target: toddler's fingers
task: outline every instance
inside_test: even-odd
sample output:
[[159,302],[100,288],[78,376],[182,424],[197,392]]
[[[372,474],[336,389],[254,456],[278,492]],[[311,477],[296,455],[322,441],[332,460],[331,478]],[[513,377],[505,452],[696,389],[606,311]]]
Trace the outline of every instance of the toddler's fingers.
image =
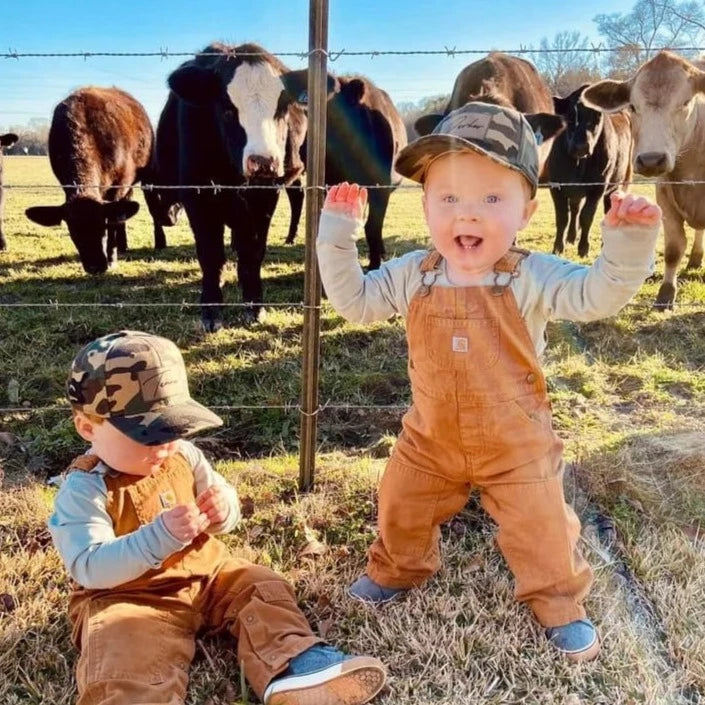
[[341,202],[347,202],[348,193],[351,185],[347,182],[343,182],[339,187],[336,201],[340,203]]
[[348,204],[354,205],[357,203],[359,196],[359,192],[360,188],[358,184],[354,183],[350,185],[348,192],[346,200]]
[[367,188],[363,187],[362,187],[360,191],[360,202],[362,211],[364,211],[368,201],[368,193]]

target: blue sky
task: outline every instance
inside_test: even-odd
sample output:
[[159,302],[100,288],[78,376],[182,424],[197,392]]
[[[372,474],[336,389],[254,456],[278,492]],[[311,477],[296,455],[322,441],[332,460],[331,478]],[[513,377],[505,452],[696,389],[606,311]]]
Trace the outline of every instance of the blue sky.
[[[67,0],[16,0],[4,3],[0,25],[0,51],[35,52],[101,51],[196,51],[215,39],[236,43],[255,40],[271,51],[306,51],[308,44],[308,0],[140,0]],[[592,18],[598,13],[627,11],[634,0],[591,0],[588,4],[561,0],[409,0],[330,0],[329,46],[331,50],[416,49],[517,49],[520,45],[539,44],[541,38],[563,30],[577,30],[598,41]],[[116,85],[128,91],[144,104],[153,120],[157,119],[166,97],[165,78],[184,58],[56,58],[3,59],[0,63],[0,126],[25,123],[32,118],[50,117],[55,104],[72,90],[83,85]],[[343,57],[328,66],[335,73],[357,72],[368,76],[399,102],[414,101],[425,96],[450,92],[456,73],[478,56]],[[304,68],[307,62],[287,56],[283,61],[292,68]]]

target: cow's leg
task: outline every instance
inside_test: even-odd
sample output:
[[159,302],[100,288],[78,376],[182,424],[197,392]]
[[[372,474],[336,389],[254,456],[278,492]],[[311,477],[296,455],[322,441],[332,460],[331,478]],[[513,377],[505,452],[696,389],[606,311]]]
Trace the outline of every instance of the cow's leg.
[[224,224],[218,204],[212,199],[202,201],[195,199],[184,204],[196,244],[196,251],[202,273],[202,284],[201,303],[205,304],[201,312],[201,322],[205,332],[215,332],[223,326],[222,307],[212,305],[223,303],[223,296],[221,285],[221,279],[225,261],[224,238]]
[[118,252],[122,254],[126,253],[128,249],[127,239],[126,224],[125,222],[120,222],[115,225],[116,240],[117,248]]
[[575,243],[577,232],[578,214],[579,216],[581,202],[582,198],[571,197],[569,201],[570,217],[568,226],[567,241],[570,244]]
[[[4,189],[0,185],[0,251],[3,251],[7,249],[7,243],[4,234],[3,230],[4,210]],[[2,165],[0,165],[0,178],[1,176]]]
[[696,229],[694,235],[694,241],[686,268],[689,269],[698,269],[702,266],[703,256],[703,229]]
[[601,192],[597,192],[589,191],[587,195],[585,203],[580,214],[580,229],[581,233],[578,248],[578,253],[580,257],[586,257],[589,252],[589,237],[590,229],[592,225],[597,207],[600,201],[601,196]]
[[108,223],[107,227],[106,256],[108,269],[111,269],[117,266],[118,257],[117,236],[116,228],[115,224]]
[[298,179],[285,189],[286,190],[290,205],[291,211],[291,217],[289,231],[285,243],[288,244],[293,244],[295,240],[301,216],[304,199],[304,192],[301,185],[301,180]]
[[[261,278],[261,269],[265,254],[269,228],[279,195],[278,190],[268,189],[251,189],[242,197],[238,208],[242,210],[245,217],[241,217],[234,221],[238,225],[232,231],[233,243],[238,259],[237,267],[238,281],[241,288],[243,301],[247,303],[261,304],[263,297],[263,290]],[[262,306],[254,305],[245,309],[245,322],[259,320],[262,315]]]
[[385,255],[384,243],[382,238],[383,224],[391,192],[391,188],[373,188],[369,189],[369,213],[365,227],[365,232],[369,253],[369,269],[372,270],[379,268]]
[[166,239],[163,227],[165,217],[162,211],[164,204],[163,192],[156,188],[143,188],[143,195],[153,221],[154,245],[155,250],[164,249],[166,246]]
[[155,220],[153,221],[154,227],[153,226],[154,234],[154,249],[157,250],[165,249],[167,245],[166,238],[163,226]]
[[551,195],[553,200],[556,220],[556,234],[553,249],[553,254],[561,254],[564,250],[564,241],[565,231],[568,224],[568,200],[564,192],[558,188],[551,188]]
[[677,286],[677,271],[685,252],[687,244],[683,219],[669,202],[667,197],[657,185],[656,191],[657,203],[662,208],[665,246],[664,258],[665,266],[663,280],[658,292],[654,307],[659,310],[672,309],[676,294]]

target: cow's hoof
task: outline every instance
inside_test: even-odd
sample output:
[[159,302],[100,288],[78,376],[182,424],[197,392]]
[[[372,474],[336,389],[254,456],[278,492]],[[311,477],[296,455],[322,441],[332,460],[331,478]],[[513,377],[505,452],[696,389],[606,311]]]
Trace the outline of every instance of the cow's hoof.
[[255,305],[251,306],[248,306],[243,309],[242,318],[244,326],[251,326],[265,321],[267,317],[266,310],[260,305]]
[[578,253],[579,257],[584,258],[588,256],[589,250],[589,246],[587,243],[585,246],[579,245],[578,249]]
[[672,310],[676,293],[676,288],[673,284],[667,283],[663,283],[660,288],[655,302],[653,306],[654,310],[658,310],[662,311],[667,310]]
[[576,239],[576,233],[568,233],[566,240],[568,244],[574,244]]
[[686,267],[687,270],[700,269],[702,265],[703,255],[701,254],[694,257],[692,255],[689,260]]
[[562,255],[564,250],[563,246],[554,244],[554,246],[552,252],[555,255]]
[[209,333],[214,333],[220,330],[223,326],[223,321],[218,317],[211,317],[201,316],[201,325],[204,332]]
[[295,235],[290,235],[286,237],[285,244],[289,245],[294,244],[295,239]]

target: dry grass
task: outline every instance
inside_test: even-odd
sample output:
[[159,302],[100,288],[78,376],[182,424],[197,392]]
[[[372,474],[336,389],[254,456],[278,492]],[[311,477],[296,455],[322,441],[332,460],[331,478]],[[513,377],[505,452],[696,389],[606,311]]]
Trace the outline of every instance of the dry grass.
[[[680,300],[703,304],[663,314],[632,307],[611,320],[587,325],[551,324],[546,366],[556,425],[575,469],[565,489],[584,520],[584,548],[597,576],[587,607],[603,633],[604,649],[598,662],[573,669],[551,654],[526,609],[513,603],[511,578],[494,544],[494,529],[474,501],[443,530],[444,569],[424,590],[414,591],[406,601],[375,612],[344,598],[344,588],[364,567],[364,550],[374,535],[376,483],[399,426],[399,412],[323,412],[320,417],[320,465],[316,490],[307,496],[296,493],[298,417],[277,411],[229,412],[224,430],[199,441],[221,471],[238,485],[247,515],[240,530],[225,539],[233,550],[281,571],[293,581],[312,625],[333,642],[351,651],[376,653],[390,665],[391,683],[381,702],[390,705],[471,703],[691,705],[705,701],[704,543],[700,532],[705,520],[703,426],[705,379],[705,286],[701,271],[681,277]],[[82,449],[65,414],[13,415],[0,419],[0,448],[0,471],[6,473],[0,497],[0,703],[11,705],[70,703],[74,697],[74,661],[65,614],[68,582],[44,528],[55,490],[44,483]],[[76,348],[92,338],[125,325],[173,337],[184,351],[194,394],[207,404],[282,404],[298,400],[301,312],[271,309],[265,322],[244,330],[229,311],[230,326],[211,337],[199,332],[194,310],[0,310],[0,407],[10,378],[20,382],[20,401],[36,407],[61,401],[64,375]],[[6,227],[11,251],[0,256],[0,301],[197,301],[199,274],[186,222],[169,232],[170,249],[156,257],[150,248],[150,222],[142,211],[132,223],[131,250],[117,271],[96,282],[83,276],[68,236],[30,224],[21,213],[28,204],[59,201],[59,194],[12,191],[6,203]],[[351,326],[324,307],[322,325],[321,399],[356,404],[403,404],[408,400],[403,327],[398,319],[369,326]],[[243,701],[233,645],[223,639],[199,643],[189,693],[189,704],[224,705]],[[289,208],[284,202],[276,213],[265,270],[269,301],[299,301],[302,282],[302,228],[298,246],[284,247]],[[418,193],[404,190],[393,195],[385,231],[389,254],[399,254],[425,244]],[[548,251],[554,233],[549,194],[541,192],[541,210],[521,239],[525,246]],[[52,182],[46,160],[11,158],[5,162],[7,183]],[[659,281],[646,283],[636,300],[645,306],[653,299]],[[313,536],[327,548],[319,557],[301,555]],[[236,300],[233,267],[227,268],[227,299]],[[595,226],[593,256],[599,241]]]

